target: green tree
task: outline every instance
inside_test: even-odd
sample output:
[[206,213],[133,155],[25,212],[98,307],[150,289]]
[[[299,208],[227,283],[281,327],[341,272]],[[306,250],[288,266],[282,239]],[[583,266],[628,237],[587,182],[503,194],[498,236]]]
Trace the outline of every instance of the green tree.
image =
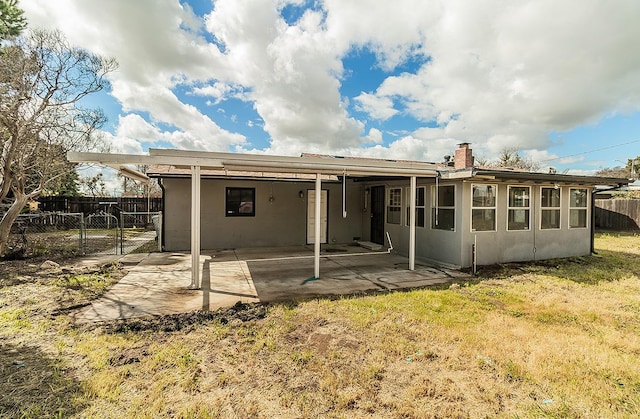
[[47,185],[42,195],[49,196],[80,196],[80,192],[79,188],[80,184],[80,179],[76,170],[77,164],[75,164],[68,162],[69,167],[66,170],[66,174],[59,178],[54,182]]
[[0,0],[0,41],[11,37],[18,36],[25,28],[27,24],[26,18],[23,15],[24,11],[17,7],[17,0]]
[[86,96],[104,89],[108,86],[106,75],[118,66],[114,59],[106,59],[82,49],[71,47],[59,32],[33,31],[26,37],[17,37],[0,50],[0,202],[9,207],[0,220],[0,257],[4,254],[11,227],[28,201],[40,196],[51,186],[65,178],[74,168],[65,157],[69,150],[83,151],[94,150],[101,145],[97,132],[106,119],[101,109],[87,109],[80,106],[80,101]]
[[609,177],[614,177],[630,179],[638,179],[638,173],[640,170],[640,156],[634,158],[628,159],[624,166],[618,166],[610,168],[605,168],[601,169],[596,172],[596,176]]

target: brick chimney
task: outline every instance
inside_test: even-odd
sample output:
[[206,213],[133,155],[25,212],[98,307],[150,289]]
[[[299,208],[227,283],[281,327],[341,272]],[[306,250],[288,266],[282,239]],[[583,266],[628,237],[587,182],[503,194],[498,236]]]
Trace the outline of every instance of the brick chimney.
[[454,168],[457,169],[471,168],[474,164],[474,159],[471,148],[469,148],[470,143],[462,143],[458,144],[459,148],[455,150],[454,162],[455,162]]

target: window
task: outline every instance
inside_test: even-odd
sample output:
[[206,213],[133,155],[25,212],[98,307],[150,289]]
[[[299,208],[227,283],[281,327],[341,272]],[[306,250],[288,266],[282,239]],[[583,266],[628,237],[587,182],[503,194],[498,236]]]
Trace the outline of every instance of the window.
[[570,201],[569,224],[569,228],[587,228],[587,209],[588,193],[587,189],[570,189]]
[[472,231],[495,231],[496,227],[496,203],[497,185],[472,185]]
[[559,188],[551,187],[541,187],[541,229],[560,229],[560,213],[561,191]]
[[226,216],[230,217],[233,216],[246,216],[250,217],[255,216],[255,188],[244,188],[226,187]]
[[[425,227],[426,225],[425,220],[426,216],[425,211],[425,206],[426,192],[425,187],[416,187],[416,227]],[[406,188],[406,215],[405,224],[409,227],[410,201],[410,188]]]
[[401,224],[401,206],[402,202],[401,197],[401,188],[393,188],[389,190],[388,194],[387,209],[387,223],[394,224]]
[[508,186],[508,213],[507,230],[530,230],[530,187],[526,186]]
[[454,231],[455,223],[455,185],[444,185],[446,186],[432,187],[432,210],[431,225],[432,229],[436,229]]

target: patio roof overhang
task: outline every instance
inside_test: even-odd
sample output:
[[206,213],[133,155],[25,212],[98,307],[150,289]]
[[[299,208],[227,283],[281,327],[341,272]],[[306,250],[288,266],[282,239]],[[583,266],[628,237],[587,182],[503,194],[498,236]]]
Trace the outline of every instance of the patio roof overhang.
[[109,166],[129,164],[139,164],[170,165],[178,167],[187,168],[198,166],[202,169],[220,169],[234,171],[241,171],[258,170],[264,172],[281,172],[286,171],[292,173],[323,174],[357,176],[387,176],[391,175],[425,177],[435,177],[438,172],[437,165],[430,163],[369,159],[312,157],[308,156],[301,157],[192,151],[167,149],[149,149],[149,155],[96,153],[68,152],[68,158],[71,162],[104,164]]
[[[409,270],[415,270],[415,224],[416,178],[439,177],[438,165],[432,163],[325,156],[303,156],[299,157],[177,150],[173,149],[150,149],[147,155],[71,152],[67,154],[68,160],[75,163],[96,163],[121,168],[126,164],[167,165],[191,169],[191,237],[192,287],[200,288],[199,262],[200,256],[200,226],[201,222],[200,207],[200,195],[201,169],[244,170],[252,170],[276,173],[285,172],[311,174],[315,175],[315,196],[321,196],[322,175],[336,175],[346,177],[402,176],[410,178],[410,205]],[[314,276],[319,279],[320,253],[321,199],[315,199],[315,238],[314,249],[315,269]]]

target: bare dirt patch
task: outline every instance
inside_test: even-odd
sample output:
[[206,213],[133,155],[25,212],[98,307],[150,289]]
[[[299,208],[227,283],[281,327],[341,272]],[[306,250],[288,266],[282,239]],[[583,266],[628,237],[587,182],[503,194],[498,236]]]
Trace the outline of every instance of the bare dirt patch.
[[637,238],[624,238],[609,245],[625,251],[603,250],[598,257],[536,264],[520,264],[512,273],[499,269],[491,276],[448,289],[430,289],[319,299],[270,305],[244,304],[213,312],[197,312],[78,326],[60,308],[92,299],[116,273],[106,270],[83,274],[54,271],[48,274],[17,273],[24,278],[0,287],[0,417],[259,417],[351,417],[355,418],[458,417],[637,417],[640,412],[640,374],[630,366],[640,364],[640,288],[638,259],[627,255],[640,251]]
[[262,304],[246,304],[239,302],[233,306],[228,308],[223,308],[213,311],[196,311],[185,313],[138,318],[120,320],[84,326],[90,328],[98,327],[106,333],[115,333],[138,332],[148,331],[155,332],[163,332],[188,331],[193,330],[199,325],[212,322],[217,322],[223,326],[229,323],[244,322],[261,319],[266,316],[266,306]]

